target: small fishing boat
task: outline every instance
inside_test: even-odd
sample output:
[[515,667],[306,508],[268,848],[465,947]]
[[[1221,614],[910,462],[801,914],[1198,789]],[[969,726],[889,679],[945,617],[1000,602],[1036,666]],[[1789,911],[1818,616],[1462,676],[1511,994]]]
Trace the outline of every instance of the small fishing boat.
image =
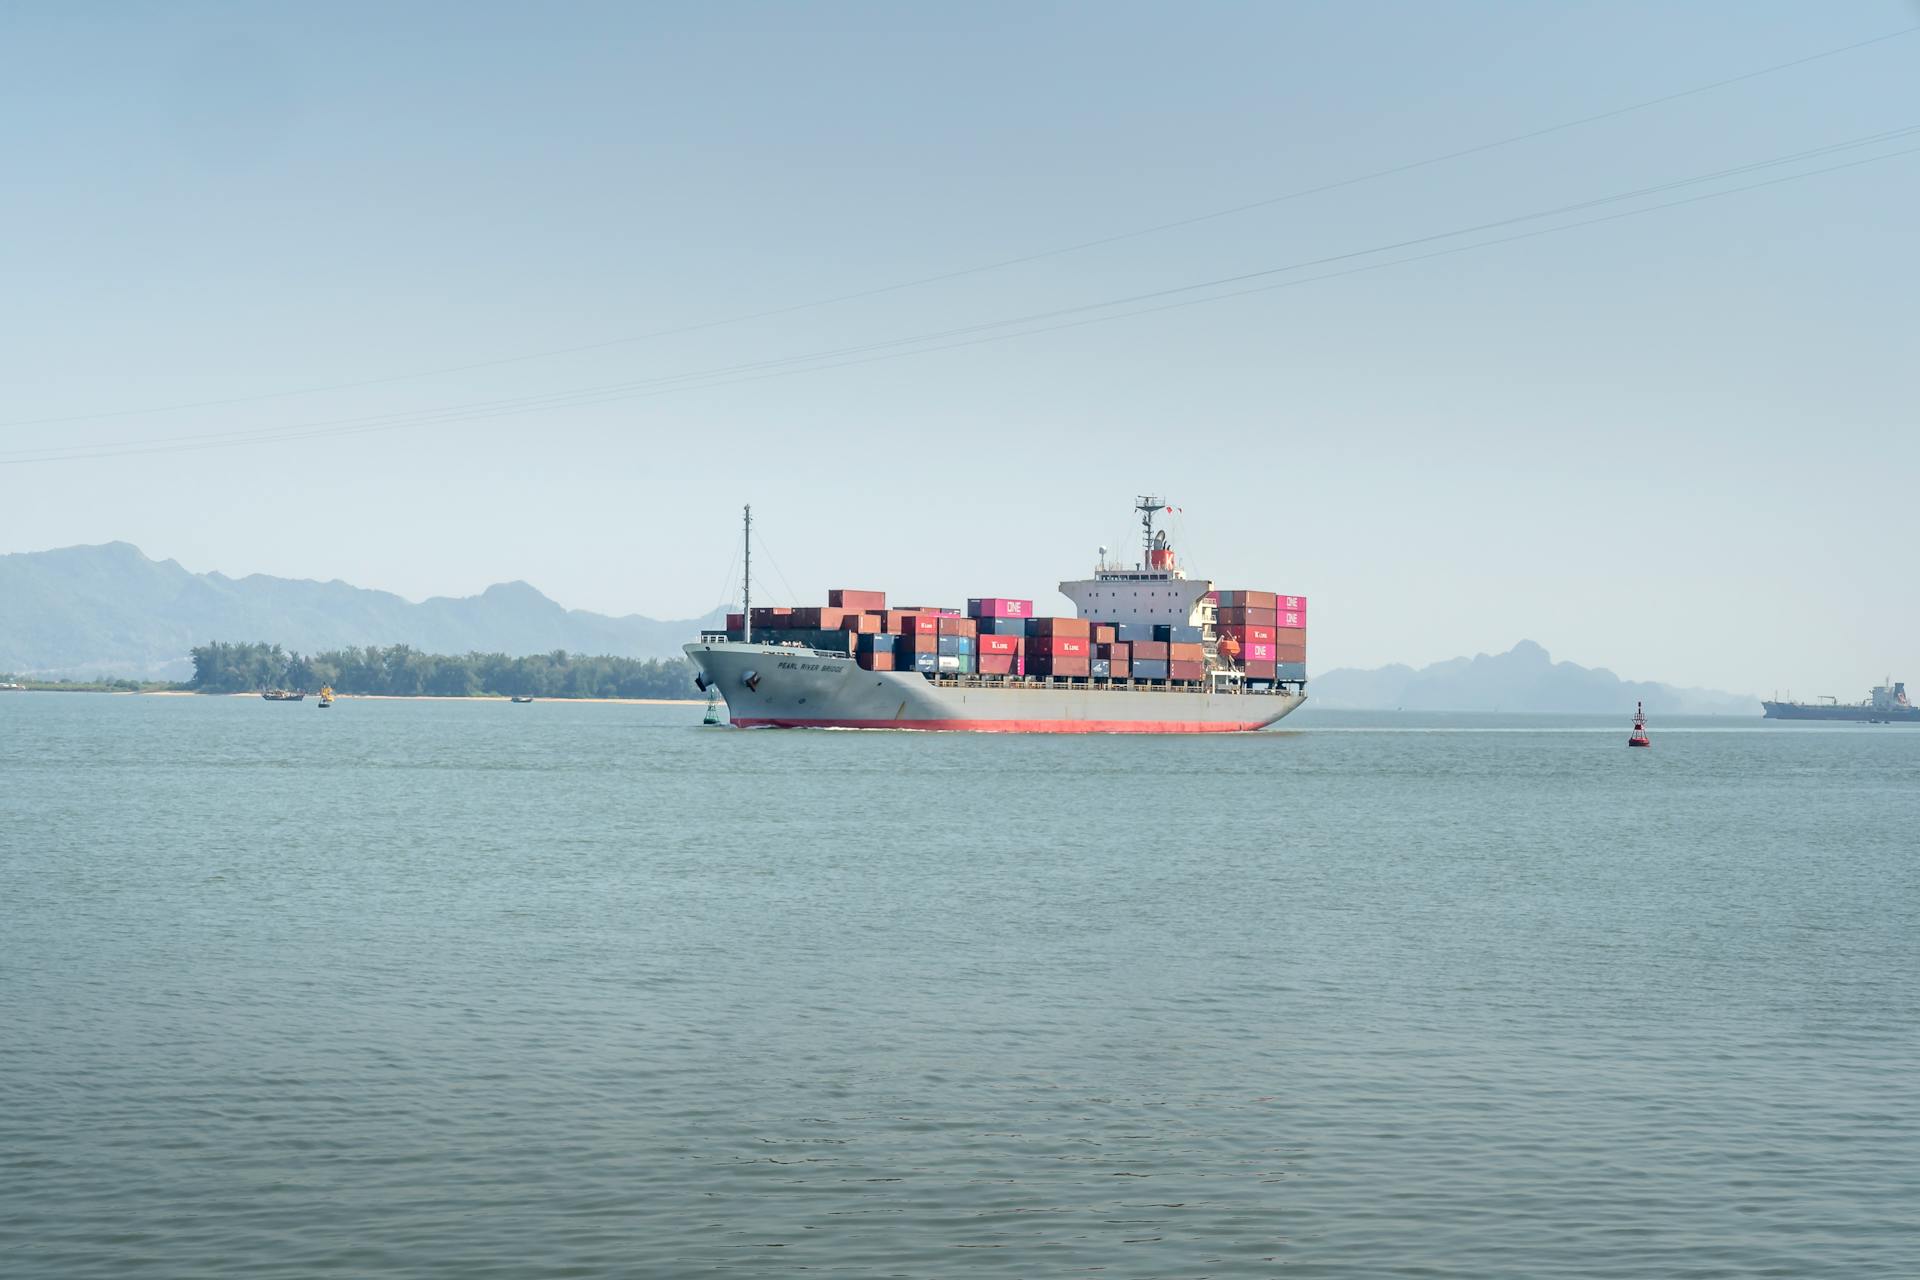
[[303,700],[305,696],[304,691],[293,691],[282,689],[272,689],[263,691],[261,695],[264,700],[278,702],[298,702]]
[[333,692],[330,686],[323,686],[318,695],[318,708],[325,709],[333,705]]
[[532,703],[535,699],[529,695],[514,695],[509,699],[513,703]]
[[1637,702],[1632,732],[1628,740],[1628,746],[1633,747],[1650,747],[1650,740],[1646,730],[1643,703]]

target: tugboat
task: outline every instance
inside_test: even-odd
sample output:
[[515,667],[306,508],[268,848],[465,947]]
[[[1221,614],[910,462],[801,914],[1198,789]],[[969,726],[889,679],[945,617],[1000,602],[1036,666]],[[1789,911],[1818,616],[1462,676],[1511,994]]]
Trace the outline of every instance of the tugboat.
[[318,708],[323,709],[329,708],[333,703],[333,693],[330,686],[323,685],[318,695]]
[[303,700],[305,696],[304,691],[293,691],[282,689],[272,689],[263,691],[261,695],[264,700],[279,702],[298,702]]
[[1635,716],[1631,734],[1628,740],[1629,747],[1650,747],[1650,740],[1646,730],[1643,703],[1637,702]]

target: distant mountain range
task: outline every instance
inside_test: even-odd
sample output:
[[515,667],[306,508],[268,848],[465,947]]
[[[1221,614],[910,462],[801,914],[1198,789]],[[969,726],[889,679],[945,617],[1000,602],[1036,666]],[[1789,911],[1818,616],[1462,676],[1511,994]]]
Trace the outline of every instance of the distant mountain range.
[[1311,677],[1309,706],[1336,709],[1535,712],[1629,714],[1632,702],[1643,701],[1649,714],[1758,714],[1757,698],[1718,691],[1622,680],[1610,671],[1553,661],[1547,650],[1532,641],[1522,641],[1503,654],[1456,658],[1417,669],[1399,664],[1370,670],[1336,669]]
[[635,615],[616,617],[563,608],[524,582],[499,583],[472,597],[435,597],[416,604],[390,593],[346,584],[255,575],[235,580],[219,573],[192,573],[172,560],[154,561],[129,543],[115,543],[0,556],[0,670],[49,678],[111,676],[183,679],[192,673],[187,650],[210,640],[267,641],[306,653],[347,646],[406,644],[437,653],[496,652],[524,655],[555,650],[643,658],[679,656],[679,645],[718,617],[662,621]]

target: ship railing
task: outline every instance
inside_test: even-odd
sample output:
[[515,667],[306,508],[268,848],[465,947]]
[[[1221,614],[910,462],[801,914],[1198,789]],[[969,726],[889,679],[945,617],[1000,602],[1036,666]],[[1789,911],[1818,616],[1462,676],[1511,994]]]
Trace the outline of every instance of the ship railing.
[[1297,690],[1278,683],[1265,688],[1212,684],[1205,682],[1138,681],[1126,679],[1057,679],[1049,677],[957,675],[920,673],[937,687],[965,689],[1020,690],[1041,692],[1079,689],[1112,690],[1135,692],[1188,694],[1206,692],[1244,696],[1290,696]]

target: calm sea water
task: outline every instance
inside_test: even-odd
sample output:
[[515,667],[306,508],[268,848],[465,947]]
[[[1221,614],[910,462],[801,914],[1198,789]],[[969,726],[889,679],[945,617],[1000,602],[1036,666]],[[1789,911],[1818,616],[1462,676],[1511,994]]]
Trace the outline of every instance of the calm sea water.
[[1298,731],[1206,740],[706,731],[695,707],[348,701],[328,711],[249,700],[0,694],[0,1271],[9,1276],[601,1275],[1603,1277],[1920,1276],[1920,730],[1657,722],[1652,752],[1625,748],[1626,721],[1298,715]]

